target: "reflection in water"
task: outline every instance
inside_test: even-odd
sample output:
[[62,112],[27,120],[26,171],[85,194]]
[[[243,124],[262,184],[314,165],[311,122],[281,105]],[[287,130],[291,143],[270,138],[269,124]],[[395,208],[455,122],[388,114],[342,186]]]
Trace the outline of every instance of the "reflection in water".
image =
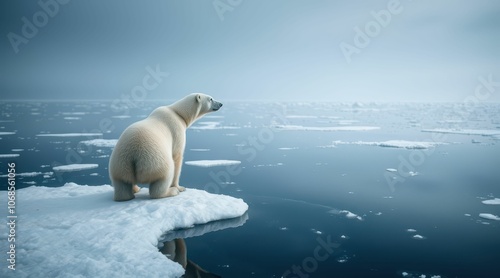
[[180,264],[186,271],[183,277],[187,278],[204,277],[210,278],[211,277],[222,277],[205,270],[187,258],[187,247],[184,238],[200,236],[210,232],[223,230],[229,228],[233,228],[241,226],[245,223],[248,218],[248,213],[245,213],[243,216],[231,219],[216,221],[201,225],[198,225],[192,228],[169,231],[160,238],[159,251],[171,260]]
[[167,256],[170,259],[182,265],[182,266],[186,271],[183,277],[188,278],[194,278],[198,277],[201,278],[205,277],[207,278],[214,277],[212,278],[221,277],[215,274],[208,272],[190,260],[187,259],[187,252],[186,245],[184,239],[179,238],[169,241],[163,243],[163,247],[160,248],[160,252]]

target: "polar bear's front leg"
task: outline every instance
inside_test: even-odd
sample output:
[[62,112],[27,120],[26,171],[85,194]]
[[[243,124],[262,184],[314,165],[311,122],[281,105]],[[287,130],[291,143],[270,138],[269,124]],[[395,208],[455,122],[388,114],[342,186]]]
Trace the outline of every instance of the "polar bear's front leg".
[[179,182],[182,165],[183,159],[183,155],[176,155],[178,156],[174,156],[174,163],[175,167],[174,172],[174,178],[171,186],[177,188],[179,192],[185,191],[185,187],[179,185]]

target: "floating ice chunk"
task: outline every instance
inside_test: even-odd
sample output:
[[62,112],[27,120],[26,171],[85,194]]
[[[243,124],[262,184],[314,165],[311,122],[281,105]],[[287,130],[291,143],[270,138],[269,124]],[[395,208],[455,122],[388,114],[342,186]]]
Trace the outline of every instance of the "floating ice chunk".
[[483,204],[492,205],[500,205],[500,198],[493,198],[495,199],[487,200],[482,201]]
[[25,150],[23,149],[19,149],[21,148],[17,149],[11,149],[11,151],[16,152],[20,152]]
[[18,157],[21,155],[19,154],[0,154],[0,158],[11,158]]
[[391,172],[397,172],[397,169],[391,168],[387,168],[386,171]]
[[286,118],[293,119],[313,119],[317,118],[317,116],[305,115],[287,115]]
[[323,233],[320,231],[315,229],[311,229],[311,230],[313,233],[321,235]]
[[81,117],[65,117],[62,119],[67,120],[81,120]]
[[282,148],[278,148],[278,150],[294,150],[299,148],[296,147],[280,147]]
[[201,152],[206,152],[211,150],[209,149],[190,149],[190,151]]
[[85,170],[90,169],[98,168],[98,164],[71,164],[67,165],[64,165],[52,167],[54,171],[63,172],[68,172]]
[[204,118],[224,118],[224,116],[218,115],[208,115],[204,116]]
[[470,217],[472,215],[470,214],[464,214],[464,216]]
[[345,214],[346,218],[353,219],[363,220],[363,218],[347,210],[342,210],[332,209],[334,210],[330,210],[329,213],[340,215],[338,214]]
[[80,143],[91,146],[100,147],[112,148],[115,147],[115,146],[118,141],[118,139],[91,139],[93,140],[89,140],[81,141]]
[[[94,186],[81,186],[71,182],[61,187],[32,187],[16,190],[16,198],[21,206],[16,207],[16,215],[22,215],[22,225],[16,226],[16,234],[24,236],[16,238],[16,254],[23,258],[22,267],[16,268],[16,276],[23,277],[90,277],[142,277],[147,272],[159,277],[179,277],[184,274],[184,269],[178,264],[170,260],[158,251],[158,239],[168,231],[192,226],[218,220],[243,216],[249,206],[242,200],[228,196],[211,194],[201,190],[189,189],[174,197],[161,199],[150,199],[147,188],[143,188],[133,200],[125,202],[113,202],[113,189],[110,185]],[[12,272],[6,267],[0,269],[0,277],[12,277]],[[8,225],[0,225],[0,234],[7,234]],[[0,199],[7,200],[7,191],[0,191]]]
[[402,272],[402,276],[405,277],[409,275],[410,274],[406,272]]
[[416,176],[420,174],[418,172],[410,171],[407,173],[411,176]]
[[100,133],[64,133],[58,134],[45,133],[41,134],[37,134],[36,136],[41,137],[88,137],[101,136],[104,134]]
[[489,213],[481,213],[478,215],[482,218],[490,220],[494,220],[499,221],[500,219],[500,217],[497,216]]
[[416,141],[394,140],[375,142],[364,141],[346,142],[338,140],[333,142],[333,145],[347,144],[354,145],[360,145],[375,146],[391,148],[417,149],[426,149],[434,147],[437,145],[445,144],[447,143],[441,142]]
[[288,230],[288,228],[286,227],[280,227],[279,229],[283,231]]
[[65,115],[85,115],[89,113],[85,112],[63,112],[60,114]]
[[499,136],[500,134],[500,130],[495,130],[477,129],[442,129],[436,128],[438,129],[423,129],[422,132],[444,133],[456,134],[469,135],[494,136]]
[[421,240],[425,239],[425,237],[421,235],[417,234],[413,236],[414,239]]
[[205,130],[224,129],[240,129],[240,127],[232,126],[224,126],[220,125],[220,122],[214,122],[208,121],[210,122],[198,122],[196,126],[192,126],[190,127],[191,129],[200,130]]
[[202,167],[208,167],[223,166],[236,165],[241,163],[241,161],[233,160],[196,160],[194,161],[185,161],[185,164],[188,165]]
[[343,239],[348,239],[349,237],[345,235],[341,235],[340,238]]
[[370,126],[347,126],[325,127],[315,127],[295,125],[276,125],[272,127],[278,129],[282,130],[299,131],[367,131],[376,130],[380,129],[380,127]]
[[409,228],[411,229],[407,229],[407,232],[413,233],[418,231],[414,229]]
[[342,256],[337,259],[338,264],[339,263],[346,263],[348,261],[349,257],[345,255]]
[[261,167],[272,167],[283,166],[283,163],[277,163],[275,164],[262,164],[252,166],[255,168],[258,167],[256,168]]
[[[41,172],[26,172],[24,173],[16,173],[15,175],[18,177],[33,177],[44,174]],[[9,175],[1,175],[0,177],[6,177]]]
[[126,119],[130,118],[130,115],[115,115],[117,116],[112,116],[112,118],[121,119]]
[[7,135],[14,135],[17,133],[15,132],[0,132],[0,136]]

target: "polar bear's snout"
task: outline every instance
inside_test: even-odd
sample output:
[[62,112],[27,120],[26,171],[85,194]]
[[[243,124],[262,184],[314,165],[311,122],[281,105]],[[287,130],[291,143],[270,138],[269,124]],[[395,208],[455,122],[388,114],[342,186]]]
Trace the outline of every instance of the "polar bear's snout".
[[215,111],[219,110],[222,106],[223,104],[214,100],[212,103],[212,110]]

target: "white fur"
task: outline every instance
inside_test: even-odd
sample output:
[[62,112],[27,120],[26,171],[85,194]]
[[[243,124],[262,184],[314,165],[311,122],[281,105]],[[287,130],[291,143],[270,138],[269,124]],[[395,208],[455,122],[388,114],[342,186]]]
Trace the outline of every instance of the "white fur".
[[176,195],[186,189],[178,184],[181,170],[186,139],[186,129],[195,121],[207,113],[218,110],[222,105],[206,94],[191,94],[168,106],[163,106],[156,109],[145,119],[130,125],[121,135],[111,155],[109,165],[109,173],[114,189],[114,201],[126,201],[134,198],[134,194],[140,190],[137,184],[149,184],[150,198],[162,198]]

